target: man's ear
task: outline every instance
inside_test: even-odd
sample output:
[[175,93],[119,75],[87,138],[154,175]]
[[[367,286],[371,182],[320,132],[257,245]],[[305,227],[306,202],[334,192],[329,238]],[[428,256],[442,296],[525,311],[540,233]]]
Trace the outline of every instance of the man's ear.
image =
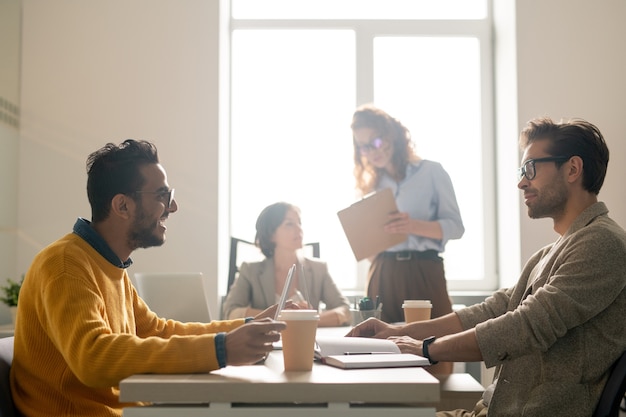
[[582,181],[583,177],[583,159],[579,156],[572,156],[567,162],[569,171],[568,172],[568,181],[571,183],[575,182],[578,180]]
[[134,200],[127,195],[123,194],[118,194],[113,197],[111,204],[111,214],[124,219],[130,219],[130,213],[134,208]]

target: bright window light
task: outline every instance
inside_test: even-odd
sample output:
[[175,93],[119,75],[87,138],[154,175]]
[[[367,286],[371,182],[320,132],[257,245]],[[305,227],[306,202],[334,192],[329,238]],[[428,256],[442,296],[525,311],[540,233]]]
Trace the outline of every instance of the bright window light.
[[264,207],[278,201],[285,201],[299,206],[302,211],[305,242],[321,241],[321,255],[326,260],[334,259],[332,273],[337,282],[346,287],[354,287],[356,269],[354,259],[337,217],[337,212],[354,201],[352,170],[352,140],[349,126],[354,109],[355,83],[354,31],[271,30],[267,31],[244,30],[233,32],[232,76],[231,211],[232,235],[249,240],[254,238],[256,218]]
[[301,207],[305,242],[320,242],[321,256],[328,264],[332,276],[342,290],[364,291],[368,261],[356,262],[336,214],[356,200],[353,172],[353,148],[350,127],[352,115],[357,105],[371,102],[402,121],[411,132],[418,154],[423,158],[440,162],[451,176],[466,230],[462,239],[448,242],[444,256],[449,290],[469,289],[476,290],[493,289],[496,285],[495,235],[495,189],[493,176],[492,89],[490,83],[491,53],[490,22],[486,15],[486,0],[384,0],[317,0],[313,1],[273,0],[232,0],[231,38],[230,153],[230,235],[248,240],[254,239],[256,218],[264,207],[278,201],[286,201]]
[[440,162],[451,177],[466,231],[462,239],[449,241],[443,256],[446,261],[446,275],[448,280],[476,280],[484,276],[483,250],[485,246],[483,228],[484,199],[476,197],[484,195],[483,182],[480,113],[480,80],[479,43],[475,38],[433,37],[377,37],[374,42],[374,89],[375,103],[402,122],[410,131],[419,157]]
[[232,0],[232,11],[234,19],[432,19],[484,19],[487,14],[487,0],[316,0],[311,2],[307,1],[281,0]]

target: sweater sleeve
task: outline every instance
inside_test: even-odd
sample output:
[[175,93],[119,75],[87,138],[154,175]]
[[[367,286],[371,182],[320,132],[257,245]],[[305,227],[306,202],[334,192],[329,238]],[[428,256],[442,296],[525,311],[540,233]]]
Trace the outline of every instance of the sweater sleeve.
[[[624,242],[606,229],[588,227],[573,236],[564,239],[536,265],[536,274],[526,285],[522,284],[512,299],[509,311],[494,319],[486,321],[476,326],[477,339],[486,365],[491,366],[533,353],[546,352],[556,343],[567,335],[572,338],[577,334],[599,331],[592,323],[611,307],[615,299],[624,290],[626,265]],[[612,338],[611,331],[602,337]]]
[[73,373],[86,385],[94,387],[115,386],[124,378],[134,374],[149,373],[182,373],[207,372],[219,368],[215,340],[216,333],[233,329],[243,324],[244,320],[217,322],[205,324],[187,324],[159,319],[141,302],[124,295],[124,280],[107,280],[104,276],[91,279],[86,271],[70,270],[51,279],[44,288],[42,299],[47,316],[48,333]]

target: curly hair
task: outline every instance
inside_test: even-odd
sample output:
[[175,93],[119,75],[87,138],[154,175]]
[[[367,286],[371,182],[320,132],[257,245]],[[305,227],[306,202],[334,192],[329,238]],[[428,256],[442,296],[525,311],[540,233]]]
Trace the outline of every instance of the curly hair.
[[[419,159],[414,150],[410,132],[401,122],[370,103],[357,108],[353,116],[351,126],[352,131],[362,128],[371,128],[392,145],[393,152],[392,157],[392,163],[395,169],[395,179],[399,181],[404,178],[407,165],[413,161]],[[365,156],[361,155],[357,144],[353,136],[354,152],[354,175],[356,182],[356,187],[363,195],[375,190],[383,170],[375,167],[370,164]]]

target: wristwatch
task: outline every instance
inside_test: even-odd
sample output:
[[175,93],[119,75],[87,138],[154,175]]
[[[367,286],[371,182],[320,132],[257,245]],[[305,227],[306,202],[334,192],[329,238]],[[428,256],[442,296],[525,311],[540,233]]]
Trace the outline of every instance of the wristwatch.
[[429,360],[430,364],[434,365],[438,363],[438,361],[433,361],[429,355],[428,346],[436,340],[436,336],[430,336],[422,341],[422,352],[424,357]]

